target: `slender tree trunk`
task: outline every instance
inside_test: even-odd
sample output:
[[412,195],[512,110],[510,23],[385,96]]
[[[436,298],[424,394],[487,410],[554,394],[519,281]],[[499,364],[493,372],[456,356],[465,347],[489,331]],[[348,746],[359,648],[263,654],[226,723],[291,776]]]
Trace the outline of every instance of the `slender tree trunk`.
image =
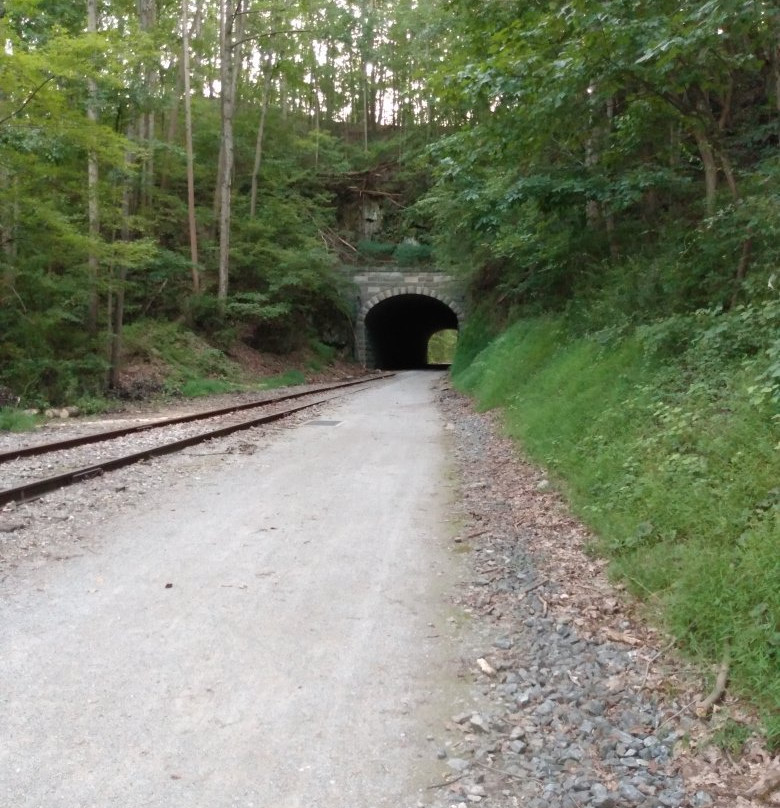
[[[113,305],[109,305],[109,325],[111,334],[109,360],[109,388],[116,389],[119,385],[123,339],[124,311],[127,274],[127,266],[122,261],[114,272],[114,287]],[[128,243],[131,238],[130,220],[133,206],[133,187],[131,177],[131,170],[136,157],[128,150],[125,160],[128,175],[123,187],[121,213],[121,240]],[[129,142],[133,137],[132,125],[128,125],[127,136]]]
[[704,171],[705,187],[705,209],[708,215],[712,215],[715,210],[718,181],[718,170],[714,151],[709,139],[701,128],[696,126],[693,132],[699,151]]
[[730,299],[728,308],[733,308],[738,301],[740,291],[749,267],[752,254],[753,242],[752,238],[748,237],[743,241],[735,278],[734,290]]
[[780,13],[777,13],[774,18],[774,23],[777,36],[773,49],[772,56],[772,63],[774,83],[774,101],[776,110],[780,115]]
[[[585,145],[585,156],[584,161],[586,169],[593,171],[600,161],[602,140],[604,136],[604,123],[602,117],[602,110],[600,104],[591,112],[588,136]],[[601,207],[597,199],[591,198],[585,202],[586,226],[591,230],[598,230],[601,224]],[[589,92],[595,93],[597,87],[590,87]]]
[[237,24],[241,18],[240,13],[242,0],[221,0],[221,20],[220,41],[221,121],[222,165],[223,172],[220,183],[219,242],[219,266],[217,298],[223,308],[227,299],[229,278],[229,261],[232,189],[234,153],[233,124],[237,83],[237,73],[240,59],[237,53]]
[[253,168],[251,180],[250,211],[250,219],[254,219],[256,214],[259,175],[262,163],[264,134],[269,104],[273,67],[269,59],[266,63],[261,112],[257,133]]
[[[99,260],[97,252],[100,231],[99,200],[98,196],[99,170],[97,152],[92,146],[88,152],[87,178],[88,184],[88,229],[90,242],[88,255],[89,295],[87,325],[89,333],[95,335],[97,331],[98,309],[98,290]],[[87,109],[87,118],[92,126],[96,127],[98,121],[97,98],[97,84],[94,78],[88,76],[87,81],[88,96]],[[87,31],[93,34],[97,32],[97,0],[87,0]],[[92,137],[97,136],[93,130]]]
[[190,75],[190,67],[189,26],[187,10],[188,0],[182,0],[181,9],[182,45],[182,77],[185,117],[185,140],[187,175],[188,220],[191,261],[192,289],[194,294],[198,294],[200,290],[199,264],[195,201],[194,168]]
[[368,112],[368,77],[365,63],[362,70],[363,76],[363,97],[362,101],[363,109],[363,135],[364,151],[368,153],[368,133],[369,129]]
[[[146,145],[146,155],[141,162],[141,186],[140,199],[141,207],[145,210],[149,210],[152,205],[152,200],[154,177],[155,112],[153,104],[154,95],[157,83],[157,74],[151,62],[144,70],[143,81],[145,92],[144,109],[139,122],[139,140]],[[152,32],[155,26],[157,15],[156,0],[137,0],[140,30],[148,34]]]
[[10,290],[15,281],[16,273],[17,250],[16,233],[19,216],[19,204],[18,177],[10,175],[6,168],[0,167],[0,187],[8,200],[0,212],[0,242],[3,258],[3,271],[0,280],[2,284],[0,288],[0,302],[5,297],[4,290]]
[[319,84],[315,72],[313,86],[314,123],[315,131],[315,169],[319,167],[320,145],[320,138],[321,114],[320,101]]

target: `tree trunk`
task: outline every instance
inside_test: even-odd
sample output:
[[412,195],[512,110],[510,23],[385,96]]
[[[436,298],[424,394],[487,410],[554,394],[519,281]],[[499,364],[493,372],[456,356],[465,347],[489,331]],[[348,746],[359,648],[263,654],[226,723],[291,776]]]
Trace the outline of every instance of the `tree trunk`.
[[368,153],[368,132],[369,128],[368,115],[368,76],[364,65],[362,70],[363,76],[363,97],[362,101],[363,111],[363,135],[364,151]]
[[[143,83],[145,91],[144,110],[141,116],[139,138],[146,146],[146,153],[141,166],[141,186],[140,201],[143,209],[150,210],[152,205],[152,198],[154,175],[155,114],[153,99],[157,83],[157,74],[151,62],[144,68]],[[156,23],[157,12],[156,0],[138,0],[138,10],[140,27],[142,31],[148,34],[152,32]]]
[[0,212],[0,244],[2,248],[3,259],[2,286],[0,286],[0,303],[4,299],[6,290],[10,291],[15,281],[17,254],[16,232],[19,215],[18,177],[10,175],[6,168],[0,167],[0,187],[9,200]]
[[195,202],[194,167],[190,76],[189,27],[187,10],[188,0],[182,0],[181,9],[182,44],[182,78],[185,114],[185,140],[187,175],[189,239],[190,243],[192,286],[193,294],[198,294],[200,290],[199,264]]
[[774,18],[775,29],[778,33],[772,54],[772,62],[774,82],[774,89],[775,97],[774,99],[776,111],[780,114],[780,12]]
[[717,165],[713,148],[709,140],[704,132],[700,127],[696,126],[693,132],[698,147],[704,170],[705,188],[705,209],[708,215],[712,215],[715,210],[718,180],[718,172]]
[[221,113],[222,175],[219,182],[220,196],[219,227],[219,266],[217,299],[223,309],[227,299],[228,291],[231,212],[231,200],[234,154],[233,124],[237,83],[237,69],[240,62],[237,52],[237,25],[240,18],[241,4],[242,0],[221,0],[220,53]]
[[[123,336],[125,292],[127,276],[127,266],[120,262],[114,273],[114,281],[115,287],[113,301],[109,315],[110,331],[111,335],[109,361],[109,388],[116,389],[119,385]],[[126,155],[126,164],[128,175],[123,188],[122,203],[121,239],[125,242],[131,241],[130,219],[133,205],[132,201],[133,191],[130,175],[130,171],[135,160],[134,156],[128,151]],[[129,142],[133,137],[132,126],[128,126],[127,136]]]
[[[98,193],[99,173],[98,158],[95,148],[91,147],[88,152],[87,178],[88,184],[88,221],[89,245],[88,258],[89,292],[87,319],[87,329],[91,335],[97,334],[99,260],[97,252],[100,231],[99,202]],[[87,117],[92,127],[96,127],[98,121],[97,98],[97,84],[94,78],[88,76],[87,81],[88,96],[87,109]],[[87,31],[93,34],[97,32],[97,0],[87,0]],[[96,137],[96,131],[91,132],[92,138]]]
[[262,164],[264,133],[269,103],[273,69],[270,59],[266,63],[261,112],[257,133],[255,148],[254,162],[251,180],[250,213],[250,219],[255,219],[260,168]]

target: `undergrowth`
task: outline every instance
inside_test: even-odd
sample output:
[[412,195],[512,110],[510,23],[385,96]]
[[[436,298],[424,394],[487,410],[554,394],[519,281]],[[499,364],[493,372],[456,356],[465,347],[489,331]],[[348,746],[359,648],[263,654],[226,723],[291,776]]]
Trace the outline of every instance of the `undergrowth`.
[[187,383],[196,380],[218,379],[223,381],[239,383],[241,379],[241,369],[237,364],[228,359],[222,351],[210,345],[177,323],[146,320],[134,323],[126,327],[124,334],[124,349],[126,358],[135,358],[158,361],[168,368],[168,382],[173,391],[178,391]]
[[[133,324],[125,330],[125,354],[127,359],[136,358],[161,364],[165,367],[165,392],[170,395],[180,395],[190,398],[241,391],[262,390],[305,383],[305,374],[297,369],[260,379],[247,379],[240,366],[228,358],[225,354],[179,324],[147,321]],[[320,369],[332,359],[332,350],[323,345],[319,351],[312,347],[313,361]]]
[[[670,317],[640,328],[584,334],[572,331],[564,316],[520,320],[467,362],[456,365],[455,384],[475,395],[482,408],[503,407],[508,433],[520,441],[527,453],[557,476],[576,510],[597,536],[595,549],[611,559],[611,571],[649,604],[688,654],[706,664],[722,660],[727,648],[731,659],[730,685],[753,701],[763,713],[770,746],[780,745],[780,409],[780,300],[741,306],[729,312],[714,309]],[[461,342],[471,347],[471,336],[464,332]]]
[[37,417],[18,409],[8,407],[4,407],[0,409],[0,431],[22,432],[34,429],[38,422]]
[[280,387],[295,386],[305,384],[306,380],[305,375],[301,371],[292,369],[280,374],[263,379],[260,385],[261,389],[271,389]]

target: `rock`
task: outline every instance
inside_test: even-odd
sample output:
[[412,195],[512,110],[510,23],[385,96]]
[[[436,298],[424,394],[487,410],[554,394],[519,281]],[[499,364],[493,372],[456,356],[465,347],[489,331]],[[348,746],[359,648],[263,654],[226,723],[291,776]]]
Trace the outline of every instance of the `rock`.
[[469,726],[476,731],[483,733],[488,733],[490,729],[488,722],[479,714],[473,714],[469,720]]
[[449,758],[446,762],[449,767],[453,770],[457,772],[462,772],[466,771],[469,767],[469,762],[461,758]]
[[594,808],[615,808],[616,802],[606,787],[600,783],[596,783],[591,786],[590,791],[591,795],[590,805]]
[[489,676],[495,676],[497,672],[495,668],[484,658],[480,658],[476,660],[478,666],[482,672]]
[[516,699],[517,706],[525,707],[530,703],[531,699],[531,695],[529,691],[525,691],[519,694]]
[[555,703],[549,700],[546,700],[536,708],[536,714],[542,716],[548,716],[555,712],[556,708]]
[[604,714],[605,708],[604,702],[596,700],[590,700],[581,706],[583,711],[594,716],[600,716]]
[[618,789],[621,797],[633,804],[639,804],[644,801],[645,795],[630,783],[625,781],[620,783]]
[[515,740],[510,742],[509,747],[514,754],[522,754],[527,748],[527,744],[520,740]]
[[657,798],[659,803],[666,808],[676,808],[681,805],[684,799],[684,791],[680,788],[678,789],[668,789],[661,792]]
[[7,519],[0,517],[0,533],[11,533],[23,529],[27,526],[26,522],[16,519]]

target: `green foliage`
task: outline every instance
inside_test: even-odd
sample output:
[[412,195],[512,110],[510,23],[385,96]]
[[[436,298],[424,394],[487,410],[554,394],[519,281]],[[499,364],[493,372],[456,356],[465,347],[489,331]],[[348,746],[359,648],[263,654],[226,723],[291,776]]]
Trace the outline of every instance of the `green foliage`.
[[[780,704],[780,454],[780,418],[773,397],[756,396],[755,379],[765,377],[770,359],[765,349],[775,343],[778,325],[777,299],[738,306],[731,311],[711,310],[668,318],[638,329],[581,335],[561,317],[520,320],[456,373],[456,384],[474,392],[483,407],[505,407],[507,428],[533,456],[560,478],[577,510],[598,534],[598,548],[612,559],[612,571],[661,612],[664,623],[690,655],[703,661],[718,661],[730,647],[732,683],[771,716]],[[767,718],[767,733],[777,733],[778,727]]]
[[413,241],[406,241],[399,243],[368,240],[360,240],[357,245],[358,253],[369,262],[392,262],[401,267],[411,267],[430,263],[433,258],[433,250],[431,246]]
[[429,364],[442,364],[451,365],[455,354],[458,338],[458,331],[454,329],[447,329],[436,333],[431,336],[428,345],[428,349],[427,360]]
[[729,718],[713,734],[712,739],[712,743],[730,754],[740,756],[745,744],[754,732],[752,727]]
[[185,394],[190,396],[206,394],[210,392],[225,392],[224,386],[241,382],[241,369],[232,362],[219,350],[213,347],[179,324],[145,320],[129,325],[125,332],[125,356],[127,360],[137,359],[166,368],[166,384],[169,392]]
[[[760,4],[692,2],[677,3],[571,2],[510,8],[498,0],[482,3],[460,0],[447,7],[449,57],[433,80],[452,119],[468,121],[431,145],[435,184],[415,206],[418,215],[433,224],[437,251],[462,271],[476,290],[485,291],[484,277],[492,278],[489,291],[505,311],[521,305],[529,312],[559,310],[603,297],[604,279],[625,276],[629,280],[619,309],[629,321],[716,305],[730,306],[744,294],[744,274],[767,278],[778,263],[777,116],[771,114],[774,82],[764,82],[767,49],[777,34],[777,23]],[[705,157],[725,170],[708,178],[719,185],[705,189]],[[611,300],[606,300],[604,326],[608,323]],[[617,296],[620,285],[609,281],[609,290]]]
[[457,374],[468,368],[477,355],[485,348],[497,334],[499,329],[484,308],[478,308],[471,314],[459,331],[457,345],[457,350],[453,359],[452,369],[453,374]]
[[394,242],[383,242],[365,239],[358,241],[357,248],[361,255],[370,260],[377,261],[375,260],[386,261],[392,259],[397,246]]
[[0,410],[0,432],[4,431],[17,432],[30,431],[36,427],[39,419],[35,416],[14,408],[2,407]]
[[312,355],[307,364],[309,369],[315,372],[321,371],[325,367],[333,362],[336,356],[337,351],[334,347],[326,344],[316,339],[309,341],[309,347],[312,353]]
[[294,386],[305,384],[306,380],[304,374],[298,370],[290,370],[278,375],[265,378],[261,384],[262,389],[271,389],[283,387]]
[[429,245],[412,242],[403,242],[397,245],[393,253],[393,257],[397,264],[402,267],[408,267],[421,265],[430,263],[433,258],[433,249]]

